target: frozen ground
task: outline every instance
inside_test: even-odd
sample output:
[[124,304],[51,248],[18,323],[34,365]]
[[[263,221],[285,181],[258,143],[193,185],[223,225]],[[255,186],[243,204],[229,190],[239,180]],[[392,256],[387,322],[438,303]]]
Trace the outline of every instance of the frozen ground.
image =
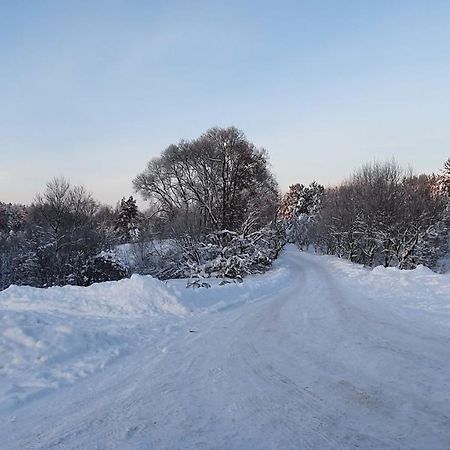
[[247,279],[242,285],[215,286],[199,290],[185,289],[182,280],[164,284],[148,277],[136,277],[116,283],[106,283],[87,288],[53,288],[48,291],[14,287],[0,293],[0,366],[0,447],[5,449],[64,448],[97,449],[305,449],[387,448],[450,449],[450,276],[436,274],[423,267],[409,272],[380,268],[371,271],[335,258],[301,254],[293,247],[287,247],[271,273]]

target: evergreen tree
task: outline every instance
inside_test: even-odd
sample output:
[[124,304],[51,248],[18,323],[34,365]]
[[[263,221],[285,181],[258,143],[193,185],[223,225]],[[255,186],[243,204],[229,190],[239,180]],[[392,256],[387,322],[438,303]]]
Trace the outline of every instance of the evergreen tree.
[[138,224],[139,220],[139,211],[137,206],[136,201],[131,195],[127,200],[123,197],[120,203],[116,225],[116,230],[122,239],[127,240],[131,238],[137,237],[139,230]]
[[288,193],[284,197],[280,209],[279,214],[285,221],[287,237],[290,242],[295,242],[302,246],[309,244],[312,227],[315,217],[319,210],[325,191],[323,186],[314,181],[308,186],[301,184],[295,184],[290,186]]
[[440,193],[448,197],[450,197],[450,158],[448,158],[444,165],[441,176],[439,178],[439,189]]
[[280,208],[279,213],[281,217],[287,220],[292,220],[299,213],[298,209],[302,202],[301,199],[303,195],[306,188],[303,184],[296,183],[290,186],[288,192],[284,196]]

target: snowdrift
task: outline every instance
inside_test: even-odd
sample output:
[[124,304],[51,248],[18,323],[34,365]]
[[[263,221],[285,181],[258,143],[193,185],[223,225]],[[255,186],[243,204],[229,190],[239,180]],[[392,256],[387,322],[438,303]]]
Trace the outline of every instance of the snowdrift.
[[128,353],[161,324],[186,315],[188,311],[162,282],[151,277],[134,275],[130,279],[96,284],[88,287],[65,286],[42,289],[20,286],[12,286],[0,293],[0,409],[13,405],[26,399],[80,378],[97,371],[121,355]]
[[71,286],[57,287],[42,289],[23,286],[11,286],[0,293],[0,305],[1,309],[28,310],[76,315],[107,317],[139,316],[144,315],[157,315],[163,313],[171,313],[177,315],[184,315],[187,311],[170,292],[162,282],[149,276],[134,275],[129,279],[94,284],[88,287]]
[[[323,261],[332,273],[336,273],[341,281],[341,285],[345,288],[350,288],[357,292],[364,292],[365,296],[375,302],[382,302],[399,312],[403,311],[407,315],[415,314],[418,319],[426,313],[428,319],[442,325],[450,326],[450,274],[439,274],[422,265],[412,270],[401,270],[397,268],[378,266],[372,269],[332,256],[321,256],[319,258]],[[317,256],[310,256],[314,260]]]
[[118,358],[126,355],[171,330],[180,319],[194,312],[204,313],[221,310],[258,299],[271,292],[288,279],[288,269],[277,267],[266,275],[252,276],[243,284],[232,283],[219,287],[220,280],[207,279],[212,288],[186,289],[187,280],[170,280],[164,283],[150,276],[133,275],[130,279],[95,284],[88,287],[67,286],[42,289],[23,286],[12,286],[0,293],[0,410],[15,406],[34,397],[99,371]]

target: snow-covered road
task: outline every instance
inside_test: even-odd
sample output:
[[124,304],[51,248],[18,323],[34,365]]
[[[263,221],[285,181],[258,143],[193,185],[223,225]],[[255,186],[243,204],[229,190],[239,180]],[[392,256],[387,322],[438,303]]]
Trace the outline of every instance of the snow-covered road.
[[74,383],[0,413],[0,448],[4,450],[41,448],[120,449],[383,449],[450,449],[450,331],[447,304],[442,307],[446,315],[439,314],[429,305],[425,308],[381,298],[371,284],[352,280],[352,272],[333,267],[334,260],[300,253],[293,246],[284,251],[277,265],[286,272],[280,283],[274,283],[264,291],[255,291],[256,297],[243,303],[231,302],[229,306],[208,313],[194,314],[167,327],[124,357],[119,358],[104,369]]

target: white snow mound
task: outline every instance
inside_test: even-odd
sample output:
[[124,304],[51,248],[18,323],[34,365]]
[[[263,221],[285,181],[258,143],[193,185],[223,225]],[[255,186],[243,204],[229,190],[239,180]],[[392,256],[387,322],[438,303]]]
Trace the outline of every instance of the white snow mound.
[[439,274],[422,265],[412,270],[403,270],[393,267],[378,266],[372,269],[332,256],[321,256],[320,258],[325,262],[332,272],[338,275],[339,279],[349,287],[364,293],[370,299],[383,302],[394,308],[416,310],[418,319],[423,320],[423,314],[429,315],[428,320],[432,320],[436,323],[444,324],[450,327],[450,274]]
[[164,283],[150,276],[134,275],[129,279],[94,284],[88,287],[71,286],[57,287],[42,289],[25,286],[12,286],[0,293],[0,309],[28,310],[76,315],[82,315],[102,317],[114,317],[152,315],[164,313],[171,313],[179,316],[187,313],[186,308],[179,303],[175,295],[171,293]]
[[42,289],[20,286],[12,286],[0,293],[0,410],[21,403],[50,389],[54,389],[98,371],[114,360],[139,346],[141,340],[148,339],[158,328],[167,326],[167,322],[187,314],[188,310],[179,303],[175,295],[160,281],[148,276],[133,275],[130,279],[96,284],[88,287],[65,286]]

